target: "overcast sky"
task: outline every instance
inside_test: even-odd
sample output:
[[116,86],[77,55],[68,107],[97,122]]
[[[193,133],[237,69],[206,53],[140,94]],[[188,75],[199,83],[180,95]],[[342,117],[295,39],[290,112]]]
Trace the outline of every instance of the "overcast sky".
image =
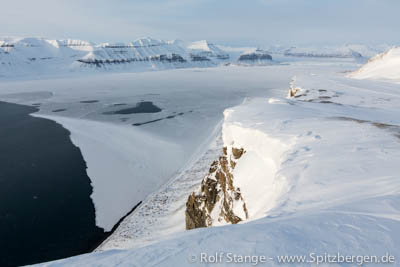
[[381,43],[400,44],[400,0],[9,0],[0,2],[0,36],[38,36],[50,38],[73,38],[94,41],[131,41],[140,37],[148,36],[160,39],[174,39],[193,40],[206,39],[222,44],[245,45],[278,44],[347,43],[366,43],[377,44]]

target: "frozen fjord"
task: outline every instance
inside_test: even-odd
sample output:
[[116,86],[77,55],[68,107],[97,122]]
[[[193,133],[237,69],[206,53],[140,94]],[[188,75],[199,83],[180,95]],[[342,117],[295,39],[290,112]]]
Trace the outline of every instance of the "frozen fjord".
[[[205,147],[203,143],[221,120],[224,109],[240,103],[246,97],[273,95],[271,88],[285,89],[291,76],[298,72],[298,67],[283,66],[249,68],[243,67],[226,67],[207,69],[196,69],[174,70],[145,73],[94,75],[83,77],[77,77],[31,81],[23,81],[1,82],[1,99],[12,102],[40,106],[40,111],[34,115],[56,120],[71,132],[73,141],[81,150],[88,167],[88,174],[92,182],[93,190],[92,198],[96,209],[96,224],[107,231],[134,206],[165,183],[193,159]],[[137,114],[109,115],[103,113],[133,106],[142,101],[152,101],[162,112]],[[136,127],[131,124],[151,121],[184,113],[182,115]]]

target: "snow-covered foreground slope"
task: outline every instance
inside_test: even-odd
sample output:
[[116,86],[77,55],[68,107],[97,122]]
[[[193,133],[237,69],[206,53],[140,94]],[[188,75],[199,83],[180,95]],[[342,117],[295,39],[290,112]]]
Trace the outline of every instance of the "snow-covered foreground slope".
[[[287,91],[280,90],[281,97],[250,97],[242,104],[225,110],[222,131],[222,147],[241,147],[246,151],[237,162],[233,174],[234,185],[239,187],[249,212],[249,220],[239,224],[187,231],[169,228],[152,227],[164,234],[156,241],[139,244],[130,239],[136,228],[124,228],[106,249],[121,248],[126,250],[111,250],[98,252],[42,265],[47,266],[203,266],[217,261],[222,266],[230,266],[235,254],[239,266],[248,266],[257,261],[266,261],[265,266],[282,266],[280,255],[302,256],[294,266],[311,266],[313,261],[327,259],[326,255],[354,256],[348,262],[354,265],[363,261],[387,261],[400,258],[400,168],[398,164],[400,160],[400,93],[396,84],[354,80],[348,79],[333,73],[327,74],[315,70],[297,69],[297,74],[292,83],[292,97],[285,98]],[[158,223],[165,226],[174,223],[184,223],[184,198],[179,196],[173,204],[160,200],[158,204],[165,203],[172,208],[168,216],[161,212],[159,216],[147,215],[162,219]],[[330,258],[338,266],[346,265],[337,258]],[[188,180],[177,180],[176,190]],[[197,187],[193,185],[181,189],[190,192]],[[138,215],[132,214],[129,221],[134,223]],[[166,236],[165,232],[175,235]],[[163,196],[168,199],[168,193]]]
[[350,77],[361,79],[380,79],[393,80],[400,81],[400,47],[395,47],[390,49],[384,53],[378,55],[372,58],[364,65],[358,70],[350,74]]

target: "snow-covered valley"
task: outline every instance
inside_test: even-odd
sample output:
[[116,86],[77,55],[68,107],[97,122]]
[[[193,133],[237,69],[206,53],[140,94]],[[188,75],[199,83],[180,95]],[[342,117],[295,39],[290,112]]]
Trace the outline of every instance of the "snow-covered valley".
[[[149,60],[126,62],[121,70],[109,69],[107,64],[116,65],[114,49],[127,49],[125,45],[94,46],[89,43],[67,41],[63,47],[59,41],[56,59],[63,48],[78,54],[80,61],[72,60],[65,66],[65,60],[53,74],[41,79],[13,78],[6,73],[17,67],[18,73],[31,72],[30,67],[17,60],[8,67],[0,67],[5,78],[0,84],[0,100],[38,107],[39,111],[32,116],[54,120],[70,131],[72,143],[79,147],[87,165],[87,172],[93,188],[92,198],[96,211],[96,225],[108,231],[138,203],[142,202],[93,253],[45,264],[43,266],[201,266],[213,263],[205,255],[223,254],[220,266],[231,265],[226,254],[259,257],[266,256],[266,266],[281,266],[277,255],[308,255],[307,262],[297,262],[296,266],[312,266],[310,254],[375,255],[379,257],[387,254],[400,259],[400,209],[400,170],[398,164],[400,157],[400,93],[397,82],[400,77],[394,73],[389,80],[380,75],[371,80],[361,74],[374,60],[360,69],[362,54],[381,52],[381,48],[351,47],[318,50],[293,48],[276,51],[255,49],[231,50],[202,42],[187,44],[164,42],[160,46],[142,41],[129,44],[129,51]],[[185,231],[190,194],[198,195],[194,215],[207,218],[209,228]],[[153,56],[180,54],[186,62],[174,61],[169,57],[159,66],[160,56],[156,61]],[[210,198],[202,186],[207,183],[213,185],[216,195]],[[81,64],[75,73],[66,74],[64,68]],[[101,72],[81,72],[82,68],[100,68]],[[276,64],[265,64],[269,54]],[[236,262],[245,267],[255,262]],[[4,42],[1,49],[10,47],[10,41]],[[232,225],[232,218],[238,217],[238,224]],[[151,46],[152,54],[142,46]],[[148,105],[150,111],[140,109]],[[224,164],[229,161],[229,171]]]

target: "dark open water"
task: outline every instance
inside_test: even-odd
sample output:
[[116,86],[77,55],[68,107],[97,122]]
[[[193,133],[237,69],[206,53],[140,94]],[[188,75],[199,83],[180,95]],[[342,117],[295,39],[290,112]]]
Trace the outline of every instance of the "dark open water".
[[90,197],[92,190],[86,171],[86,164],[79,149],[73,145],[69,137],[70,133],[60,125],[50,120],[28,116],[38,108],[0,102],[0,266],[9,266],[24,265],[63,258],[91,251],[109,235],[95,225],[95,213],[94,206]]

